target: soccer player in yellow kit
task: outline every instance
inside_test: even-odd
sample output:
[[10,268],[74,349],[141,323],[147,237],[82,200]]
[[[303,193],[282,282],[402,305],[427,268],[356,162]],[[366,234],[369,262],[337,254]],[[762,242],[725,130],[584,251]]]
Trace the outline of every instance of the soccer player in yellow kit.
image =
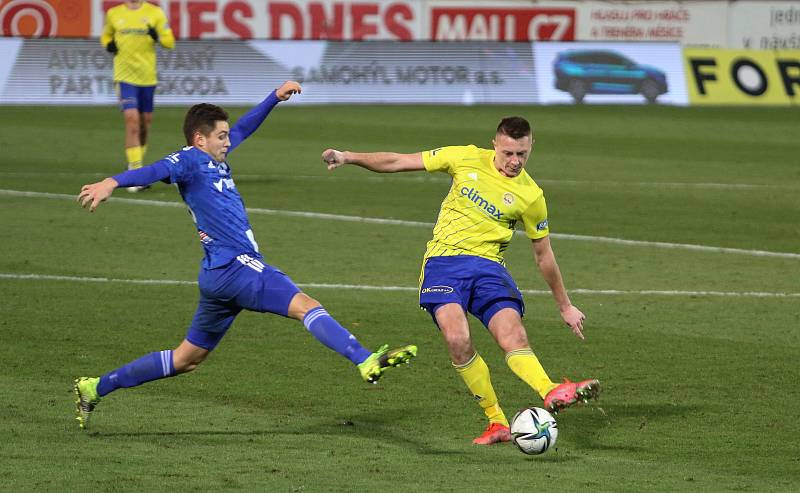
[[[175,47],[175,39],[162,9],[143,0],[125,0],[124,3],[108,10],[100,43],[114,56],[114,77],[125,124],[125,152],[129,170],[141,167],[146,151],[148,134],[152,123],[153,101],[157,80],[156,53],[156,43],[168,49]],[[128,191],[138,191],[144,187],[129,187]]]
[[532,150],[533,138],[530,124],[522,117],[509,117],[500,121],[493,142],[494,150],[468,146],[444,147],[420,153],[406,154],[387,152],[359,153],[326,149],[321,156],[330,170],[348,164],[354,164],[375,172],[393,172],[422,170],[447,172],[452,178],[451,188],[442,203],[441,210],[425,253],[420,286],[420,306],[429,312],[445,339],[453,365],[486,414],[489,422],[487,429],[473,443],[487,445],[510,440],[509,424],[492,386],[488,367],[473,346],[466,314],[471,313],[485,325],[505,353],[508,366],[543,398],[545,407],[552,413],[597,396],[600,391],[599,381],[593,379],[557,384],[550,379],[530,347],[526,331],[521,319],[525,309],[521,294],[505,267],[503,255],[513,235],[516,223],[522,221],[527,236],[531,239],[538,269],[550,288],[565,323],[582,340],[584,314],[571,303],[550,243],[547,210],[543,192],[524,168]]

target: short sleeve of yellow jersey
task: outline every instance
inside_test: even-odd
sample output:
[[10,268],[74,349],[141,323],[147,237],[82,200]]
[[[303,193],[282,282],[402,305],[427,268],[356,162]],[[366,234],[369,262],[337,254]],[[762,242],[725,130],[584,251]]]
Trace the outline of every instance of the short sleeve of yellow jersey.
[[548,217],[546,203],[544,195],[540,195],[538,199],[533,202],[522,215],[522,218],[526,234],[531,239],[538,239],[546,237],[549,233]]
[[431,172],[444,171],[451,175],[455,174],[455,165],[467,154],[476,148],[473,146],[448,146],[422,152],[423,161],[426,171]]

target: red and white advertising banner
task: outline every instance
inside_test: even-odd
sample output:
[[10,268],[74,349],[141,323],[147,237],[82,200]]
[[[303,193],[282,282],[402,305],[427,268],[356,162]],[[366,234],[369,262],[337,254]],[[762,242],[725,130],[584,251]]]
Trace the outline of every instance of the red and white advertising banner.
[[800,1],[741,1],[733,3],[730,8],[729,35],[727,46],[731,48],[748,49],[758,49],[789,50],[800,49]]
[[[470,0],[147,0],[164,8],[177,39],[240,39],[367,41],[562,41],[679,42],[684,46],[789,49],[800,46],[800,0],[684,1],[588,1]],[[106,10],[123,0],[0,0],[0,35],[6,37],[100,37]]]
[[618,2],[586,1],[579,4],[576,39],[582,41],[670,41],[692,46],[723,47],[727,42],[729,2],[715,1],[680,2],[676,1]]
[[424,34],[427,39],[434,41],[571,41],[576,39],[576,15],[578,2],[544,3],[532,5],[528,2],[480,2],[436,0],[431,0],[426,3],[427,22],[424,22]]
[[[488,2],[440,0],[147,0],[164,8],[177,39],[257,39],[365,41],[369,40],[506,41],[527,41],[540,40],[567,41],[576,39],[576,19],[579,2],[559,2],[532,5],[528,2],[511,0]],[[101,34],[106,11],[123,0],[0,0],[0,28],[3,36],[46,37],[97,37]]]
[[92,17],[96,6],[90,0],[0,0],[0,36],[7,37],[88,37],[90,34]]
[[[163,8],[178,39],[234,39],[349,40],[357,41],[374,40],[393,40],[410,41],[421,37],[420,17],[423,3],[419,0],[246,0],[149,0]],[[121,0],[92,0],[95,14],[92,20],[92,36],[99,36],[102,31],[105,11],[111,6],[119,4]]]

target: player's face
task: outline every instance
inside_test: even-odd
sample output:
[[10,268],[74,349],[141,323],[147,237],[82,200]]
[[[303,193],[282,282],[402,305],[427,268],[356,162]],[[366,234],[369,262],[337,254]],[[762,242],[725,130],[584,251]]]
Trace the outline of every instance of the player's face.
[[530,135],[519,139],[514,139],[504,134],[497,134],[493,142],[494,148],[496,153],[494,161],[495,166],[502,175],[509,177],[514,177],[520,174],[531,154],[533,140]]
[[127,7],[132,10],[136,10],[142,6],[144,0],[125,0],[124,2]]
[[228,121],[216,121],[215,127],[208,135],[204,135],[200,132],[195,133],[195,147],[207,153],[217,162],[223,162],[230,147],[230,141],[229,134],[230,130]]

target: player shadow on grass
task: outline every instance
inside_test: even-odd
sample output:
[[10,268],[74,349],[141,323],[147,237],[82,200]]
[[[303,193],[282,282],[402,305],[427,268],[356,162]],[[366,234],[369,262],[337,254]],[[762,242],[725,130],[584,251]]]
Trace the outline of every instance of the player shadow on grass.
[[[291,420],[309,423],[300,425],[282,423],[275,423],[274,428],[257,428],[232,430],[218,429],[185,430],[174,428],[161,431],[128,431],[104,432],[100,429],[91,430],[87,435],[97,438],[107,438],[124,437],[129,438],[150,437],[217,436],[310,436],[328,436],[359,437],[397,444],[406,443],[421,449],[429,446],[422,441],[413,439],[399,433],[398,429],[403,431],[403,422],[408,422],[408,429],[412,428],[413,422],[406,410],[400,409],[389,410],[384,409],[379,412],[375,411],[366,411],[362,413],[345,415],[341,414],[332,416],[312,415],[304,417],[293,416]],[[265,415],[265,422],[271,418]]]
[[383,444],[389,443],[420,455],[451,456],[469,456],[474,450],[487,448],[473,446],[469,437],[454,436],[451,438],[443,437],[439,432],[435,438],[426,438],[425,432],[409,433],[414,427],[414,419],[409,418],[407,410],[383,410],[377,415],[373,412],[367,412],[345,416],[323,417],[304,419],[309,425],[288,426],[284,423],[275,424],[274,428],[259,428],[231,430],[188,430],[184,431],[177,429],[158,431],[105,432],[93,430],[85,434],[94,439],[109,439],[118,438],[150,440],[154,437],[169,438],[206,437],[298,437],[291,440],[299,443],[309,437],[317,441],[321,437],[341,437],[345,439],[368,440]]
[[[648,424],[658,422],[671,420],[671,418],[697,414],[701,409],[697,406],[662,404],[613,404],[587,407],[582,411],[570,411],[569,416],[565,413],[557,417],[559,425],[559,439],[566,438],[573,441],[581,448],[592,450],[605,450],[631,452],[646,452],[648,448],[629,445],[612,445],[604,442],[603,437],[606,433],[619,433],[611,428],[626,427],[629,431],[632,426],[641,431],[646,431]],[[569,430],[581,430],[574,433]]]

